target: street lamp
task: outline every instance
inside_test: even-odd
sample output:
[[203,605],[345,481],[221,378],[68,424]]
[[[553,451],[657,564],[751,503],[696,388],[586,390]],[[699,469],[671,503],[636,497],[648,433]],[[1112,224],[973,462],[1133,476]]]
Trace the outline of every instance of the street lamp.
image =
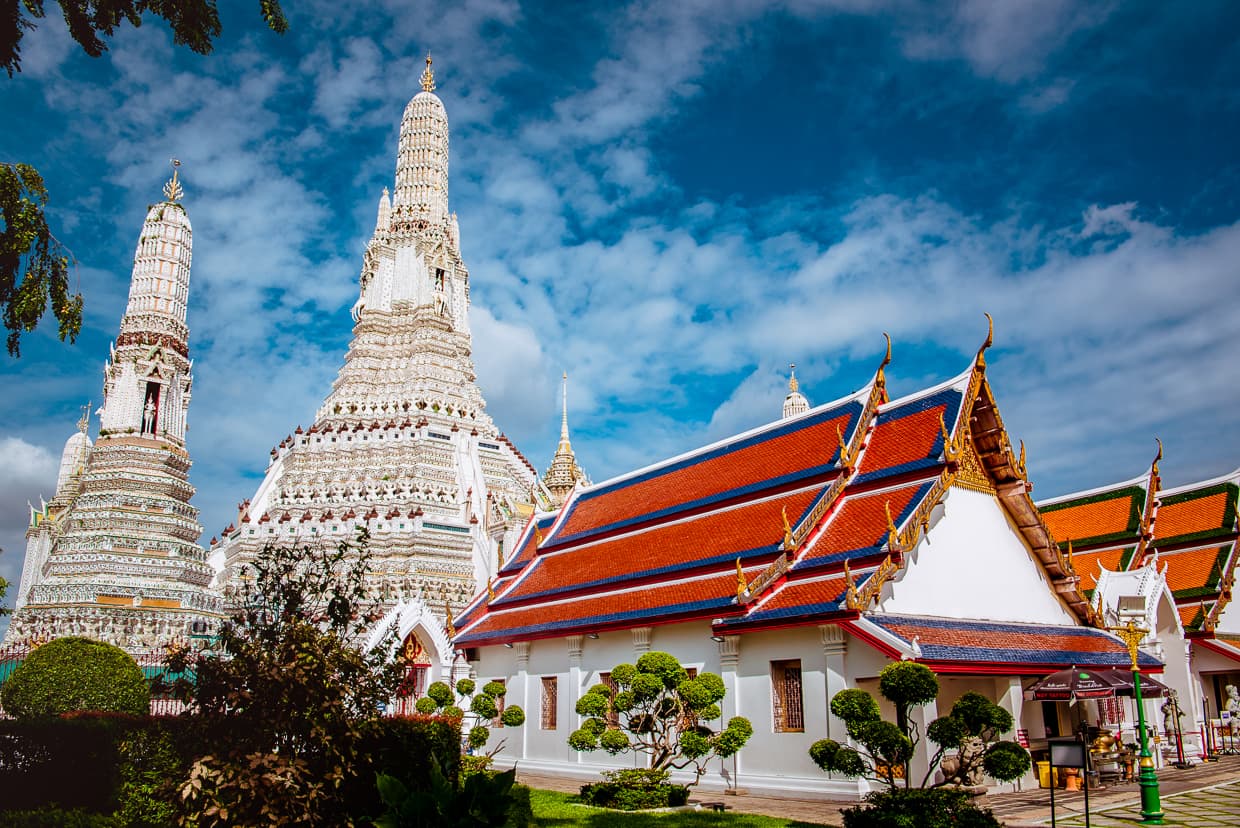
[[1150,631],[1137,626],[1133,620],[1128,620],[1124,626],[1108,628],[1119,636],[1128,647],[1133,677],[1135,698],[1138,714],[1138,728],[1140,744],[1139,763],[1139,782],[1141,793],[1141,822],[1147,824],[1163,824],[1163,812],[1160,801],[1159,783],[1154,768],[1154,762],[1148,744],[1138,662],[1138,645]]

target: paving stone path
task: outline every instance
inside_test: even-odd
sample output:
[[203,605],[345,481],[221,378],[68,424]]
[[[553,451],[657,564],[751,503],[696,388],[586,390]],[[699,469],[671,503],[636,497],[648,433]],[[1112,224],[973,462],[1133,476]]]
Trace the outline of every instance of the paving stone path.
[[[1186,826],[1190,828],[1233,828],[1240,825],[1240,780],[1201,789],[1163,796],[1161,802],[1165,815],[1164,824],[1170,826]],[[1098,828],[1130,828],[1135,825],[1141,825],[1138,800],[1122,806],[1090,814],[1089,824]],[[1056,820],[1057,825],[1081,828],[1087,824],[1084,814],[1078,814],[1066,819],[1060,818]]]

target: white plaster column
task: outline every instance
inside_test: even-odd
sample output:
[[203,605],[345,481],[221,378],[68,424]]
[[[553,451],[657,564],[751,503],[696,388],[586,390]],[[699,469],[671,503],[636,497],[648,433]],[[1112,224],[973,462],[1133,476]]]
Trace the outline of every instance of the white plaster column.
[[[743,715],[741,711],[741,699],[738,675],[740,635],[721,636],[717,641],[720,663],[720,673],[726,692],[721,708],[723,725],[733,717]],[[732,768],[738,778],[742,770],[744,749],[735,755],[732,762]],[[734,787],[739,786],[739,779],[733,779],[732,783]]]
[[[931,745],[926,737],[927,729],[930,723],[939,717],[937,700],[933,700],[920,708],[916,707],[909,711],[909,720],[917,725],[921,740],[909,765],[910,780],[912,787],[919,787],[928,770]],[[935,777],[931,776],[928,782],[933,782]]]
[[522,709],[525,713],[525,721],[521,729],[521,739],[520,758],[527,759],[528,733],[530,728],[536,726],[540,712],[532,710],[530,704],[530,687],[528,670],[531,642],[525,641],[515,643],[517,673],[516,680],[520,686]]
[[822,641],[825,665],[827,738],[843,743],[847,743],[847,734],[843,722],[830,712],[830,701],[834,695],[847,688],[845,661],[847,646],[847,635],[838,625],[821,625],[819,628]]
[[[1023,703],[1024,699],[1022,681],[1017,675],[1005,678],[996,678],[995,683],[998,696],[998,704],[1012,715],[1013,721],[1013,729],[1009,734],[1000,734],[1015,742],[1017,730],[1023,729]],[[1020,782],[1035,780],[1036,768],[1031,766],[1030,770]],[[1012,790],[1016,790],[1015,783]]]
[[[576,714],[576,704],[582,693],[582,658],[584,638],[581,634],[566,637],[568,655],[569,671],[567,700],[574,732],[581,724],[581,717]],[[578,765],[583,762],[583,753],[579,751],[572,751]]]
[[631,630],[632,640],[635,659],[646,653],[651,651],[652,627],[638,627]]

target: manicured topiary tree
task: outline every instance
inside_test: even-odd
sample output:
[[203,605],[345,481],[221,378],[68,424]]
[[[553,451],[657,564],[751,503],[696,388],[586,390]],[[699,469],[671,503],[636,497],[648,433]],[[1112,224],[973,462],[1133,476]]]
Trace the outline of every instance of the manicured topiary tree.
[[726,692],[722,679],[716,674],[703,672],[692,678],[673,655],[657,651],[643,654],[635,664],[620,664],[612,669],[610,676],[614,686],[595,685],[576,704],[576,714],[587,717],[581,728],[569,735],[568,745],[575,750],[587,752],[602,749],[613,755],[629,752],[645,754],[649,757],[650,769],[657,771],[692,767],[696,775],[693,785],[704,775],[706,764],[712,757],[731,757],[742,748],[753,732],[750,722],[743,717],[734,717],[719,731],[706,724],[722,717],[720,703]]
[[[937,698],[939,687],[937,676],[929,668],[914,662],[894,662],[880,672],[879,692],[895,706],[896,722],[883,721],[878,703],[869,693],[858,689],[843,690],[830,700],[831,712],[843,722],[854,745],[846,745],[830,739],[819,740],[810,747],[810,756],[823,770],[848,776],[873,778],[894,790],[902,779],[904,788],[913,787],[908,765],[923,737],[935,745],[925,776],[917,787],[926,787],[941,766],[943,778],[931,787],[953,784],[973,784],[981,772],[1000,781],[1012,781],[1026,774],[1031,764],[1028,752],[1016,743],[998,739],[1014,726],[1011,713],[978,693],[968,692],[955,702],[950,713],[931,722],[923,735],[910,716],[911,710]],[[951,762],[943,762],[949,751],[956,751]]]
[[[415,702],[415,710],[425,714],[436,714],[470,720],[466,738],[471,749],[477,750],[486,744],[490,736],[490,728],[483,722],[489,722],[498,717],[505,727],[519,727],[525,722],[525,714],[519,706],[508,704],[501,713],[498,702],[508,691],[503,683],[495,681],[487,682],[475,695],[476,683],[466,677],[455,682],[455,691],[444,682],[434,682],[427,688],[426,695]],[[467,700],[469,709],[468,713],[462,708]],[[458,695],[461,703],[456,703]]]
[[73,711],[106,711],[143,715],[149,713],[150,695],[148,683],[135,660],[118,647],[87,638],[68,637],[54,640],[35,649],[16,669],[0,690],[0,703],[9,715],[19,718],[54,716]]

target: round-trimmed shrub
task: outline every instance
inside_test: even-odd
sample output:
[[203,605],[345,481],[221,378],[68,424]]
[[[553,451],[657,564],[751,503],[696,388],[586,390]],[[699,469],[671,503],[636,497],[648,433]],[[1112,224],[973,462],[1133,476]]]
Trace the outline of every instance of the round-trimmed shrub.
[[73,711],[102,711],[144,715],[149,712],[150,694],[148,683],[134,659],[118,647],[82,637],[67,637],[52,641],[34,650],[16,669],[0,690],[0,702],[8,714],[18,718],[30,718],[54,716]]

